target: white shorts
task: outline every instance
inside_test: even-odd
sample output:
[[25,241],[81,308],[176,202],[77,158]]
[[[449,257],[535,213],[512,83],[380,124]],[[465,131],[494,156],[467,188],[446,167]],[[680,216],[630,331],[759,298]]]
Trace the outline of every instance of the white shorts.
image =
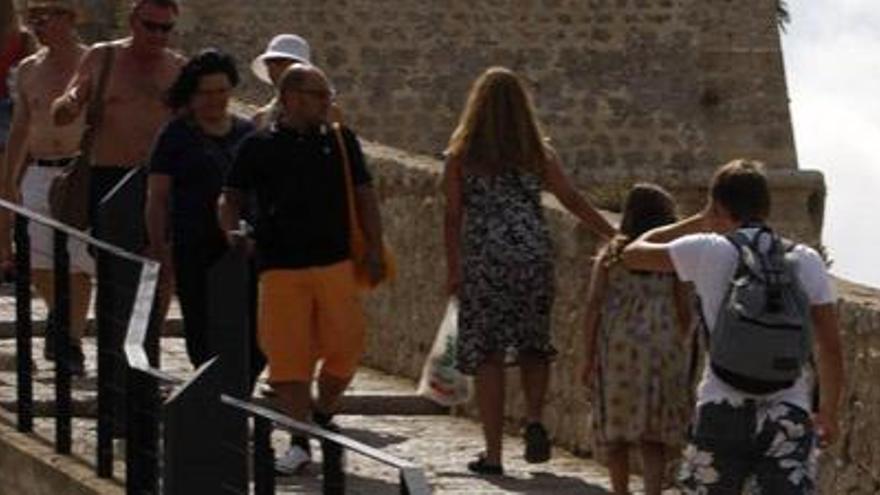
[[[27,168],[21,187],[22,202],[24,207],[50,217],[48,199],[49,188],[52,181],[63,169],[59,167],[45,167],[31,163]],[[30,221],[28,230],[31,244],[31,269],[46,270],[52,270],[54,265],[53,260],[53,230],[34,221]],[[94,260],[89,254],[85,243],[77,239],[69,239],[68,248],[71,272],[94,273]]]

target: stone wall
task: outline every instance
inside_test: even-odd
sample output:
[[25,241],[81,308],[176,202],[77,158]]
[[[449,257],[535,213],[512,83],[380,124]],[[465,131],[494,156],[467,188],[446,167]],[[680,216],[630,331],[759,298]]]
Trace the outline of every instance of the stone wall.
[[822,465],[823,494],[880,494],[880,291],[842,282],[838,285],[841,293],[840,320],[843,329],[847,371],[847,388],[845,394],[845,408],[841,418],[843,425],[841,440],[829,452],[829,456]]
[[[397,253],[400,275],[395,283],[368,296],[370,326],[366,364],[390,373],[416,379],[419,375],[445,307],[443,288],[445,272],[442,231],[443,202],[439,182],[441,164],[430,158],[409,155],[383,146],[367,144],[366,151],[378,183],[387,237]],[[876,494],[880,488],[880,351],[880,292],[841,283],[841,322],[845,340],[848,375],[842,439],[826,455],[822,464],[824,493]],[[562,211],[547,197],[545,210],[556,245],[557,297],[553,315],[554,343],[561,353],[552,368],[552,384],[547,403],[546,418],[547,426],[557,443],[575,451],[590,451],[589,417],[590,411],[586,393],[578,378],[583,359],[582,331],[586,272],[591,254],[595,248],[595,238],[577,225],[572,217]],[[516,373],[510,372],[506,416],[512,428],[521,421],[524,407]],[[777,206],[795,202],[796,198],[786,198],[786,187],[775,187]],[[473,409],[467,408],[462,412],[473,414]]]
[[[253,3],[224,0],[187,0],[180,25],[181,42],[187,51],[214,44],[234,52],[244,68],[274,34],[291,31],[305,36],[315,49],[315,61],[326,69],[340,90],[342,106],[350,120],[372,140],[430,155],[443,149],[463,104],[470,82],[489,65],[505,65],[521,72],[534,92],[542,119],[572,169],[620,168],[624,169],[709,167],[741,154],[767,160],[774,167],[797,168],[775,14],[775,0],[732,2],[725,0],[497,0],[476,2],[465,0],[353,0],[330,2],[303,0],[262,0]],[[251,78],[244,86],[248,96],[265,98],[268,92]]]
[[[490,0],[475,2],[463,0],[352,0],[329,2],[302,0],[261,0],[255,3],[226,0],[186,0],[177,32],[179,44],[187,54],[207,46],[219,46],[235,54],[245,75],[240,96],[251,102],[268,100],[271,90],[250,75],[249,64],[275,33],[296,32],[311,41],[315,62],[325,68],[340,92],[340,102],[348,122],[368,139],[409,151],[435,155],[442,150],[454,126],[472,80],[488,66],[501,64],[521,72],[535,95],[537,110],[572,176],[600,205],[617,209],[623,193],[634,181],[649,178],[680,193],[686,213],[700,206],[705,174],[721,162],[744,155],[764,160],[785,179],[776,182],[791,191],[792,202],[778,208],[776,222],[788,234],[815,244],[821,237],[825,190],[821,174],[797,171],[774,0],[735,2],[724,0]],[[116,0],[115,9],[105,6],[89,18],[107,17],[112,12],[124,27],[128,0]]]
[[15,427],[14,417],[4,410],[0,410],[0,495],[123,495],[126,489],[116,480],[98,478],[93,469],[80,459],[56,453],[51,445],[41,438],[36,438],[30,434],[18,432]]

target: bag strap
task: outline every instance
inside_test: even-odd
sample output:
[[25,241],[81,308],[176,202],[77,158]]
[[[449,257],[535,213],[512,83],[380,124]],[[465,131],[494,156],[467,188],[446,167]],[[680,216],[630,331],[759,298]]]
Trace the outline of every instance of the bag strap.
[[115,56],[115,51],[113,47],[109,45],[103,48],[103,54],[101,68],[95,92],[89,103],[86,116],[86,128],[82,136],[80,143],[80,149],[81,155],[87,160],[78,160],[77,163],[87,163],[90,156],[96,135],[98,125],[103,113],[104,108],[104,104],[103,100]]
[[358,228],[357,216],[355,207],[354,196],[354,189],[349,156],[342,131],[341,126],[337,121],[332,124],[333,133],[334,133],[343,163],[346,192],[348,203],[348,209],[350,229],[353,232],[357,232]]

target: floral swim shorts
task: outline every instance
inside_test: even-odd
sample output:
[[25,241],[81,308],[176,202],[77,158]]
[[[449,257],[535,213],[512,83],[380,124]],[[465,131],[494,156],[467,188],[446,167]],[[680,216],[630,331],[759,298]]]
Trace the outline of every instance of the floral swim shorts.
[[801,408],[785,403],[763,403],[747,399],[740,405],[733,405],[728,402],[706,403],[699,408],[689,444],[684,453],[679,480],[683,493],[706,495],[739,495],[743,493],[771,495],[806,495],[815,493],[816,454],[815,438],[810,415]]

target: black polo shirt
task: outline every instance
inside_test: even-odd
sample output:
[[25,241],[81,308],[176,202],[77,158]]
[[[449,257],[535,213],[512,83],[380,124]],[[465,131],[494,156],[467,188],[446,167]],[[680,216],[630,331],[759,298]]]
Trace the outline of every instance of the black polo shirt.
[[[241,145],[226,181],[226,188],[255,193],[258,211],[255,228],[258,267],[262,270],[277,268],[295,269],[333,264],[350,258],[348,205],[342,157],[332,129],[327,125],[303,133],[274,124],[268,129],[250,135]],[[371,181],[357,137],[349,129],[343,128],[343,135],[351,165],[353,181],[356,187]]]

